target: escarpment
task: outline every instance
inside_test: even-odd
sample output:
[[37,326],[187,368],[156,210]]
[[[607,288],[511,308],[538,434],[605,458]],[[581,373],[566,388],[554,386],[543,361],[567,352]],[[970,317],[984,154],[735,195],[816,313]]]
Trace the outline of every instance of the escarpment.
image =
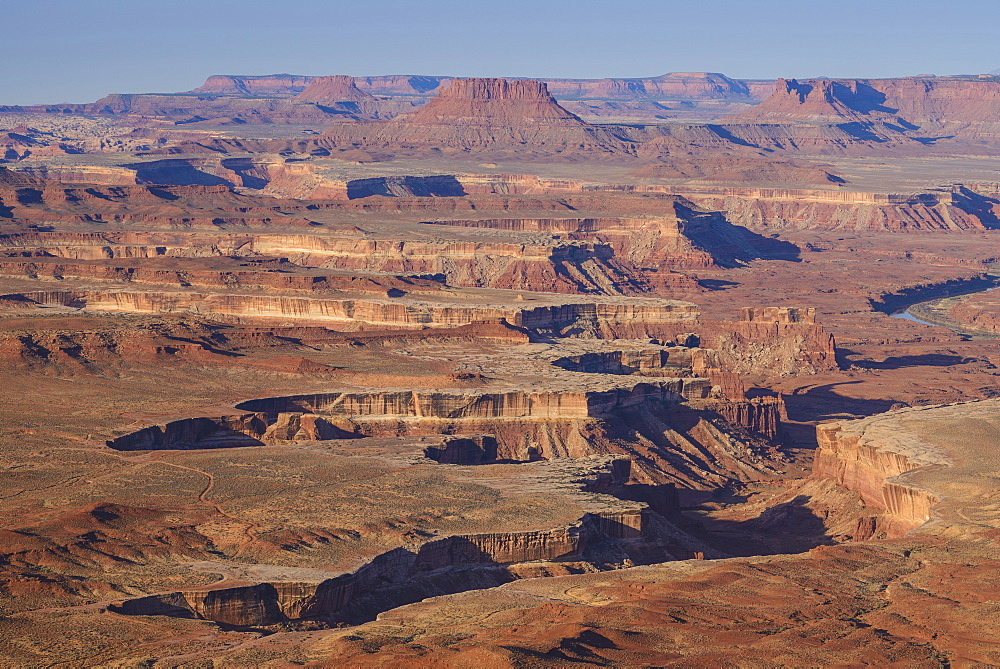
[[[694,487],[768,473],[781,409],[780,400],[727,398],[706,378],[690,377],[654,380],[604,391],[579,392],[423,393],[415,391],[319,394],[244,401],[237,408],[245,413],[217,418],[191,418],[141,429],[110,440],[107,444],[118,451],[234,447],[316,440],[435,435],[490,435],[478,446],[445,444],[423,454],[439,461],[468,456],[478,461],[529,461],[544,459],[585,457],[596,454],[622,454],[634,457],[637,480],[660,483],[675,482]],[[458,456],[459,448],[471,455]]]
[[979,194],[960,186],[921,193],[875,193],[840,190],[825,190],[786,188],[723,187],[684,184],[674,186],[660,185],[608,186],[603,188],[633,192],[657,192],[681,196],[705,210],[724,212],[729,222],[755,230],[783,230],[806,229],[831,230],[882,230],[896,232],[948,230],[985,230],[995,226],[989,195]]
[[746,122],[809,122],[882,124],[898,132],[931,133],[950,133],[964,139],[978,139],[995,136],[1000,119],[994,102],[1000,97],[1000,81],[995,77],[957,77],[914,77],[890,79],[807,80],[779,80],[773,94],[756,107],[735,117]]
[[[455,534],[437,538],[423,536],[366,560],[356,569],[322,571],[308,570],[310,579],[259,579],[255,582],[188,589],[119,601],[111,606],[114,611],[127,615],[162,615],[199,618],[239,626],[269,625],[296,620],[356,623],[371,619],[384,610],[436,595],[491,587],[524,577],[616,569],[636,561],[684,559],[704,545],[678,531],[644,502],[630,501],[609,495],[627,482],[628,460],[594,456],[585,460],[527,465],[523,476],[549,489],[554,499],[583,505],[586,511],[571,523],[550,527]],[[669,500],[669,495],[658,501],[658,510],[669,514]]]
[[641,268],[665,267],[693,269],[714,266],[732,266],[766,255],[764,240],[742,228],[732,225],[718,214],[693,210],[680,200],[669,204],[662,217],[652,218],[520,219],[443,220],[428,222],[437,225],[555,234],[574,240],[593,242],[610,247],[617,258]]
[[982,474],[992,469],[994,453],[1000,441],[1000,422],[997,418],[998,400],[989,399],[945,405],[905,408],[859,420],[819,425],[817,435],[820,447],[814,465],[814,476],[831,479],[859,493],[867,504],[883,512],[876,526],[890,536],[921,534],[943,536],[965,536],[992,530],[997,526],[996,511],[989,502],[996,490],[990,478]]
[[834,479],[838,484],[860,493],[866,504],[883,512],[886,518],[878,526],[890,536],[899,536],[930,521],[933,507],[941,500],[938,494],[907,482],[900,476],[909,471],[935,464],[947,464],[944,456],[913,442],[914,436],[883,429],[881,423],[891,423],[893,418],[877,417],[860,421],[820,425],[816,430],[819,447],[814,464],[814,476]]
[[[151,291],[52,290],[20,293],[10,299],[25,299],[39,305],[62,306],[104,312],[151,313],[188,313],[254,319],[276,318],[345,323],[352,322],[403,327],[453,327],[491,320],[503,320],[515,326],[545,331],[584,330],[591,332],[633,330],[640,324],[651,330],[681,326],[697,319],[697,310],[689,303],[648,298],[639,304],[609,301],[574,301],[534,307],[484,303],[464,305],[433,299],[433,295],[382,299],[328,299],[292,296],[273,296],[265,294],[205,293],[182,291]],[[516,295],[505,295],[516,305]]]

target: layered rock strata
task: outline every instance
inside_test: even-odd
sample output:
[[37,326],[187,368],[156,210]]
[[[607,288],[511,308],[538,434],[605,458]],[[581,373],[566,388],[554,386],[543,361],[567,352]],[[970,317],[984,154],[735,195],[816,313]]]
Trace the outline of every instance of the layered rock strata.
[[856,123],[882,126],[900,132],[953,134],[963,139],[980,140],[996,137],[1000,123],[995,103],[1000,96],[1000,79],[993,77],[911,77],[894,79],[802,80],[779,80],[773,94],[756,107],[735,117],[746,122],[781,122]]
[[814,476],[833,479],[839,484],[859,493],[867,505],[884,513],[885,517],[877,526],[890,536],[901,536],[931,520],[933,507],[940,501],[939,494],[908,482],[901,475],[925,466],[950,464],[945,455],[920,442],[914,435],[898,429],[898,422],[905,412],[895,415],[881,415],[855,422],[823,424],[817,427],[817,440],[819,447],[813,467]]
[[[640,302],[593,301],[519,307],[483,302],[466,305],[401,297],[393,299],[327,299],[259,294],[135,291],[111,291],[89,290],[55,291],[28,291],[3,297],[10,299],[26,299],[39,305],[68,307],[105,312],[148,313],[187,313],[255,319],[274,318],[344,323],[355,322],[398,327],[452,327],[490,320],[504,320],[514,326],[544,331],[584,330],[594,332],[634,329],[638,322],[653,330],[665,326],[683,327],[697,320],[698,312],[691,303],[645,298]],[[511,300],[516,303],[516,295],[510,295]]]
[[427,538],[380,554],[354,571],[311,581],[266,581],[235,586],[185,590],[125,600],[112,606],[114,611],[128,615],[163,615],[200,618],[237,626],[271,625],[292,620],[310,619],[331,622],[362,622],[383,610],[434,595],[491,587],[524,577],[582,569],[592,571],[620,567],[613,563],[602,562],[603,557],[615,553],[620,560],[633,553],[668,559],[686,558],[688,549],[663,532],[664,520],[650,517],[646,503],[620,500],[607,495],[583,492],[593,489],[615,490],[628,479],[628,461],[606,457],[596,457],[585,460],[556,463],[539,463],[524,474],[530,478],[548,477],[550,488],[555,480],[558,495],[580,497],[589,509],[576,523],[549,529],[453,535],[436,539]]
[[954,230],[978,231],[995,227],[992,205],[979,194],[965,195],[959,190],[906,194],[856,192],[852,191],[784,188],[719,187],[683,184],[675,186],[648,185],[597,187],[635,192],[657,192],[682,196],[704,210],[724,212],[728,222],[756,230],[783,230],[806,229],[831,230],[882,230],[896,232]]

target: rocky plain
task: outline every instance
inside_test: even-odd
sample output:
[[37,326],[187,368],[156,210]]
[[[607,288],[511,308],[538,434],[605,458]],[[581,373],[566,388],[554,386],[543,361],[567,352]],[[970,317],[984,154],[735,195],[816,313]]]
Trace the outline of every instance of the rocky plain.
[[0,518],[0,665],[13,667],[560,666],[995,666],[1000,664],[1000,297],[1000,95],[1000,76],[746,81],[708,72],[633,79],[468,79],[434,76],[214,76],[188,93],[111,95],[92,103],[0,108]]

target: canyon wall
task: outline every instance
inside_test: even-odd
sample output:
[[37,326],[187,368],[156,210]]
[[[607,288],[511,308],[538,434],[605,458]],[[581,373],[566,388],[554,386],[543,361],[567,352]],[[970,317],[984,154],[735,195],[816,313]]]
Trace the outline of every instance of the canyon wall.
[[648,323],[652,328],[664,324],[694,323],[699,313],[691,303],[649,299],[641,303],[581,302],[536,307],[481,304],[463,306],[446,303],[435,304],[401,297],[395,300],[353,299],[330,299],[252,294],[218,294],[172,291],[142,291],[52,290],[27,292],[4,298],[14,299],[19,296],[37,304],[52,306],[63,306],[109,312],[144,313],[190,313],[255,319],[262,318],[302,319],[315,321],[356,322],[403,327],[451,327],[491,320],[504,320],[517,327],[549,331],[614,329],[629,323]]
[[[372,618],[380,611],[436,595],[495,586],[520,578],[519,563],[534,561],[582,561],[588,544],[640,536],[642,529],[642,509],[637,508],[629,514],[628,525],[622,525],[623,513],[617,513],[607,520],[599,514],[587,514],[578,524],[549,530],[457,535],[425,543],[417,547],[399,548],[378,556],[354,572],[317,582],[278,581],[226,588],[180,591],[126,600],[112,607],[116,612],[128,615],[165,615],[200,618],[237,626],[271,625],[292,620],[313,619],[347,622],[358,622]],[[621,526],[632,530],[627,537],[619,537]],[[557,564],[548,568],[559,574],[561,567]]]
[[882,230],[898,232],[934,230],[981,230],[994,226],[993,218],[978,210],[981,204],[947,191],[909,194],[875,193],[829,190],[700,186],[684,184],[675,186],[648,185],[597,187],[634,192],[657,192],[682,196],[702,209],[723,212],[730,223],[757,230],[809,229],[852,230]]
[[[843,423],[828,423],[817,426],[818,449],[813,466],[814,477],[833,479],[839,484],[860,494],[866,505],[883,512],[884,517],[878,521],[879,528],[890,536],[899,536],[931,520],[933,507],[941,500],[938,495],[906,481],[901,475],[913,470],[933,464],[943,464],[947,462],[938,454],[921,448],[915,437],[894,429],[890,422],[894,414],[883,414],[871,418]],[[879,423],[888,423],[885,428]]]
[[735,117],[744,122],[786,123],[793,122],[842,123],[848,122],[889,125],[904,131],[951,133],[967,139],[995,138],[1000,126],[1000,116],[996,103],[1000,96],[1000,78],[994,76],[956,77],[915,77],[888,79],[802,80],[779,80],[773,93],[759,105]]

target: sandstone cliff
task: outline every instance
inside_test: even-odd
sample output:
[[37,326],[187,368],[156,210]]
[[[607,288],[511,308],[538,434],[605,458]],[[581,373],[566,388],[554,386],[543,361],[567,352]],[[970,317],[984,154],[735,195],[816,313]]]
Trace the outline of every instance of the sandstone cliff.
[[818,450],[813,469],[814,477],[834,479],[839,484],[860,493],[866,504],[883,512],[884,516],[877,524],[879,530],[891,536],[899,536],[931,520],[933,507],[941,500],[937,494],[905,481],[901,475],[912,470],[936,464],[946,464],[947,460],[942,453],[936,452],[903,432],[893,429],[893,413],[847,423],[831,423],[820,425],[817,429]]
[[[614,569],[636,562],[683,559],[689,556],[692,548],[706,548],[652,513],[648,503],[618,499],[597,491],[616,490],[627,481],[628,461],[604,456],[569,462],[535,464],[524,470],[524,475],[537,485],[547,485],[555,496],[580,498],[589,509],[574,522],[549,528],[458,534],[438,538],[424,537],[377,555],[350,572],[305,580],[290,578],[182,590],[124,600],[112,605],[115,612],[130,615],[162,615],[200,618],[237,626],[269,625],[300,619],[355,623],[371,619],[384,610],[435,595],[489,587],[525,577]],[[658,509],[669,513],[671,503],[668,496],[658,500]]]
[[1000,129],[1000,113],[996,103],[1000,98],[1000,79],[992,77],[910,77],[893,79],[823,80],[779,80],[773,94],[756,107],[733,118],[748,123],[789,123],[802,122],[835,123],[858,123],[877,133],[909,133],[919,135],[950,133],[961,139],[994,139]]
[[213,75],[208,77],[203,85],[190,92],[197,94],[226,95],[240,95],[248,97],[290,97],[304,90],[315,77],[286,74],[255,76]]

